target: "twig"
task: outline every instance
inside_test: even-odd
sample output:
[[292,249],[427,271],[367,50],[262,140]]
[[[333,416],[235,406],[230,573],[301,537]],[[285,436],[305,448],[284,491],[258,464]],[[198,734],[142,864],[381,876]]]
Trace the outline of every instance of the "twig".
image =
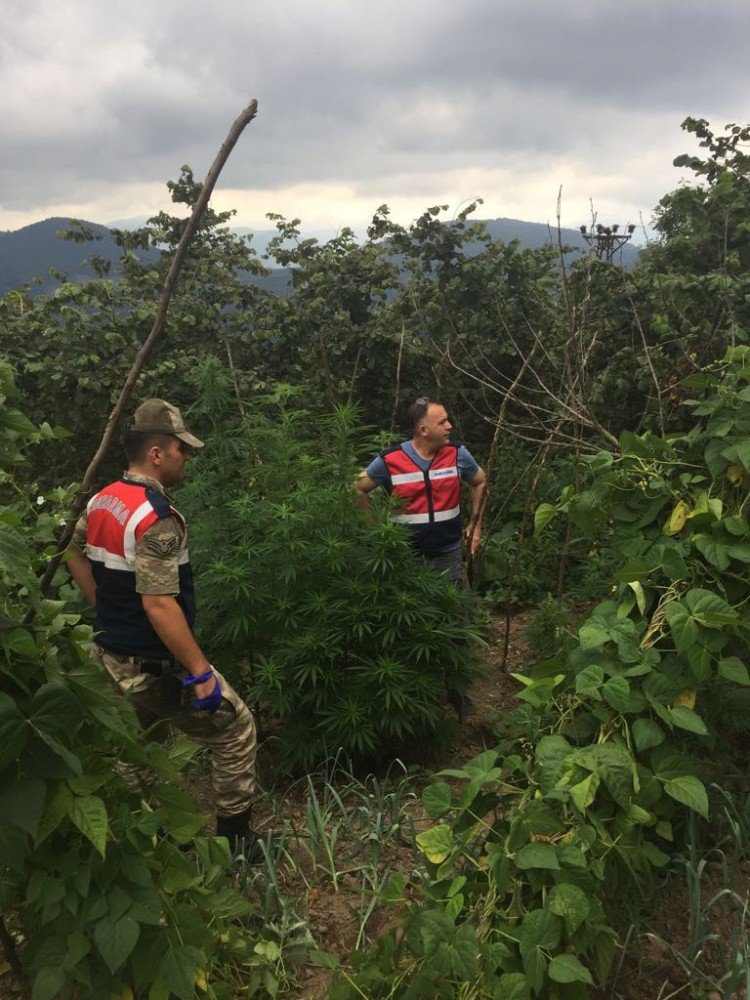
[[[129,401],[140,374],[163,331],[171,298],[191,239],[196,231],[222,169],[243,130],[257,113],[257,100],[253,99],[233,123],[228,134],[207,174],[200,193],[175,252],[173,260],[163,285],[153,326],[136,357],[113,409],[110,414],[101,442],[84,475],[79,494],[71,507],[66,524],[59,541],[57,551],[51,559],[40,581],[42,592],[46,591],[72,538],[77,520],[83,510],[100,464],[108,449],[117,424]],[[33,608],[28,610],[23,623],[28,623],[34,616]]]
[[228,337],[224,334],[223,340],[227,356],[232,384],[238,404],[238,408],[241,415],[244,419],[245,412],[234,365],[232,352]]
[[360,344],[357,351],[353,368],[353,372],[350,384],[349,392],[347,398],[347,406],[351,405],[356,384],[356,379],[357,377],[359,364],[363,348],[363,344]]
[[396,381],[394,399],[394,403],[391,417],[390,428],[390,433],[393,434],[396,426],[397,413],[400,396],[400,383],[402,358],[405,334],[405,325],[402,321],[402,326],[396,369]]
[[533,345],[529,355],[524,361],[513,383],[505,394],[497,415],[496,423],[485,472],[486,476],[486,485],[478,506],[476,520],[467,539],[467,558],[463,572],[468,576],[471,570],[474,559],[472,548],[473,539],[477,526],[481,526],[486,505],[489,497],[491,480],[497,455],[501,428],[504,424],[504,419],[507,408],[526,372],[527,368],[533,359],[537,345]]

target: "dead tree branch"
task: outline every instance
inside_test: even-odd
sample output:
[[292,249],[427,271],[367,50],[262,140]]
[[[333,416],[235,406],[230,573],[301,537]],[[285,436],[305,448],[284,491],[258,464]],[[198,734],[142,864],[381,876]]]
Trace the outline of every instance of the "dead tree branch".
[[139,350],[106,425],[101,442],[84,475],[80,491],[69,512],[66,524],[59,541],[57,551],[50,560],[41,581],[43,592],[48,587],[73,535],[76,522],[83,509],[94,482],[97,471],[108,449],[118,422],[129,402],[138,379],[150,355],[163,332],[171,299],[191,240],[197,229],[222,169],[242,132],[257,113],[257,100],[253,99],[236,119],[209,170],[196,203],[184,229],[162,288],[155,318],[151,331]]

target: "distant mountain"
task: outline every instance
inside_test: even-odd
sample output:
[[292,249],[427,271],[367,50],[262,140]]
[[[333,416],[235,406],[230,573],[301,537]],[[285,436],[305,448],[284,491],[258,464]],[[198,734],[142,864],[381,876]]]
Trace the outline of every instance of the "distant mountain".
[[[42,292],[52,292],[60,282],[49,273],[54,270],[64,275],[67,281],[77,283],[92,279],[96,273],[88,260],[94,255],[113,263],[119,261],[120,251],[108,227],[88,222],[82,222],[96,237],[95,241],[79,243],[60,238],[57,233],[70,229],[73,220],[57,216],[13,231],[0,231],[0,297],[11,290],[39,279],[35,287]],[[253,283],[284,295],[288,280],[287,271],[275,268],[268,277],[252,278]],[[139,251],[140,259],[155,259],[157,251]]]
[[48,291],[56,287],[57,281],[48,273],[53,269],[65,275],[69,282],[81,282],[93,278],[96,274],[86,258],[96,255],[114,263],[119,257],[119,248],[114,244],[109,228],[93,223],[85,223],[98,238],[94,242],[78,243],[58,238],[58,232],[71,229],[71,218],[55,217],[12,231],[0,231],[0,295],[40,277],[42,290]]
[[[119,259],[119,250],[108,227],[93,223],[83,223],[98,237],[94,242],[78,243],[61,239],[56,234],[71,227],[71,219],[58,217],[45,220],[14,231],[0,231],[0,295],[40,278],[39,289],[48,292],[57,287],[57,280],[49,274],[52,269],[64,275],[68,282],[81,282],[92,278],[96,275],[88,259],[94,254],[113,263]],[[557,231],[544,224],[502,218],[484,221],[492,240],[519,240],[522,246],[533,248],[552,243],[557,246]],[[283,295],[288,287],[289,275],[285,269],[274,269],[268,277],[250,279],[257,285]],[[255,231],[239,227],[236,232],[241,235],[253,235],[252,244],[260,256],[264,253],[271,238],[277,234],[275,230]],[[578,230],[562,229],[562,243],[588,253],[589,249]],[[634,266],[638,255],[638,248],[627,244],[617,259],[626,267]],[[305,237],[315,237],[324,242],[336,235],[333,230],[305,232]],[[468,249],[477,253],[483,244],[473,243]],[[119,220],[123,229],[127,221],[134,224],[140,220]],[[155,251],[141,251],[147,256]]]

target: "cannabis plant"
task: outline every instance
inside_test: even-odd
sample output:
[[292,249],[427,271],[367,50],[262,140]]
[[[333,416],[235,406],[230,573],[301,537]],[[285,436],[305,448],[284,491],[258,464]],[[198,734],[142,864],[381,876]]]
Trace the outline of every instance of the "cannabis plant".
[[204,642],[247,698],[263,703],[276,721],[284,755],[290,762],[307,765],[338,750],[355,758],[385,755],[435,734],[442,718],[447,687],[465,690],[475,667],[471,644],[476,632],[467,623],[467,596],[414,556],[403,529],[389,518],[386,501],[368,521],[356,507],[352,485],[358,469],[355,455],[375,446],[355,433],[356,413],[344,407],[314,422],[292,389],[282,387],[242,415],[215,363],[201,368],[202,409],[215,428],[185,490],[185,501],[192,511],[191,557],[197,566]]

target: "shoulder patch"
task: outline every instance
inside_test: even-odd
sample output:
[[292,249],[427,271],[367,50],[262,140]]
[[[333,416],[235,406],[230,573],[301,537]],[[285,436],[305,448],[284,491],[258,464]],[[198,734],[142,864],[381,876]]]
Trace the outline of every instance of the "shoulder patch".
[[180,539],[175,535],[168,535],[162,536],[146,533],[143,540],[146,548],[150,553],[161,558],[168,558],[177,555],[179,549]]

